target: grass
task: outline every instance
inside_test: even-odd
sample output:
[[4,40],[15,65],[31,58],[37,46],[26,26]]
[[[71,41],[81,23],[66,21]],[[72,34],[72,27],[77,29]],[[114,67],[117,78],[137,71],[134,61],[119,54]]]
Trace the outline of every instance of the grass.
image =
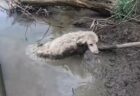
[[115,12],[115,18],[121,20],[125,20],[129,18],[131,18],[135,15],[136,15],[137,4],[137,0],[119,0],[117,5],[118,5]]

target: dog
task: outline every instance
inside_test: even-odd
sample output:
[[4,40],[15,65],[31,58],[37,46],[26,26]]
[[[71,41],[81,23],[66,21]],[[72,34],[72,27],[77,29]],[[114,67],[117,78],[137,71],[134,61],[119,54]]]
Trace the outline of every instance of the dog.
[[39,47],[38,48],[37,53],[36,51],[37,55],[37,56],[47,58],[55,59],[59,59],[74,55],[78,54],[82,54],[87,50],[89,49],[91,52],[97,54],[99,52],[98,49],[97,45],[96,44],[98,41],[98,37],[95,32],[89,31],[79,31],[77,32],[73,32],[65,34],[49,42],[48,42],[45,44]]

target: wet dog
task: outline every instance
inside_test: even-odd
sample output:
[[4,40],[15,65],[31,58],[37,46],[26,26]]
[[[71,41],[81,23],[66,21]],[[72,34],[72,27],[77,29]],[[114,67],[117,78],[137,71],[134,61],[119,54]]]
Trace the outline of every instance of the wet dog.
[[81,54],[82,54],[88,49],[93,53],[98,53],[98,49],[96,44],[98,41],[98,37],[94,32],[90,31],[80,31],[76,32],[72,32],[67,34],[65,34],[57,38],[50,42],[48,42],[45,44],[39,47],[38,46],[37,55],[41,57],[55,59],[59,59],[74,55]]

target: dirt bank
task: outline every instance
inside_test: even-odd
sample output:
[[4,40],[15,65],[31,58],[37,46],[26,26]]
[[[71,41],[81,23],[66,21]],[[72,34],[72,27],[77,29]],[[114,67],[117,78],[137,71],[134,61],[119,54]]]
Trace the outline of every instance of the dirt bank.
[[[96,95],[99,96],[139,96],[139,92],[140,86],[139,87],[140,81],[140,52],[139,48],[127,48],[123,49],[114,50],[110,52],[102,52],[97,56],[96,57],[98,61],[95,65],[94,67],[94,71],[92,67],[88,67],[89,71],[93,73],[96,78],[96,81],[94,82],[98,82],[98,80],[101,80],[103,82],[101,83],[103,87],[104,85],[105,91],[99,90],[97,91],[101,91],[101,94],[107,94],[105,95]],[[100,43],[103,44],[114,44],[128,42],[136,41],[140,41],[140,32],[139,34],[140,27],[139,25],[134,23],[127,22],[113,27],[110,26],[105,28],[100,31],[97,32],[100,37]],[[92,57],[91,55],[86,58],[90,58],[87,64],[91,66],[93,63],[89,62],[92,61]],[[100,86],[101,86],[100,84],[96,84],[97,88]]]

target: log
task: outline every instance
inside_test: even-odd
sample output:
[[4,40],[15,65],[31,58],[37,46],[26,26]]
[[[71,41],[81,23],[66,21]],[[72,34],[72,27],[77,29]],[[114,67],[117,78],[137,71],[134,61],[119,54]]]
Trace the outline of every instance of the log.
[[25,4],[27,4],[37,6],[69,6],[78,7],[85,8],[97,11],[101,13],[102,14],[109,15],[107,14],[112,14],[112,10],[115,8],[117,0],[20,0],[20,3]]

